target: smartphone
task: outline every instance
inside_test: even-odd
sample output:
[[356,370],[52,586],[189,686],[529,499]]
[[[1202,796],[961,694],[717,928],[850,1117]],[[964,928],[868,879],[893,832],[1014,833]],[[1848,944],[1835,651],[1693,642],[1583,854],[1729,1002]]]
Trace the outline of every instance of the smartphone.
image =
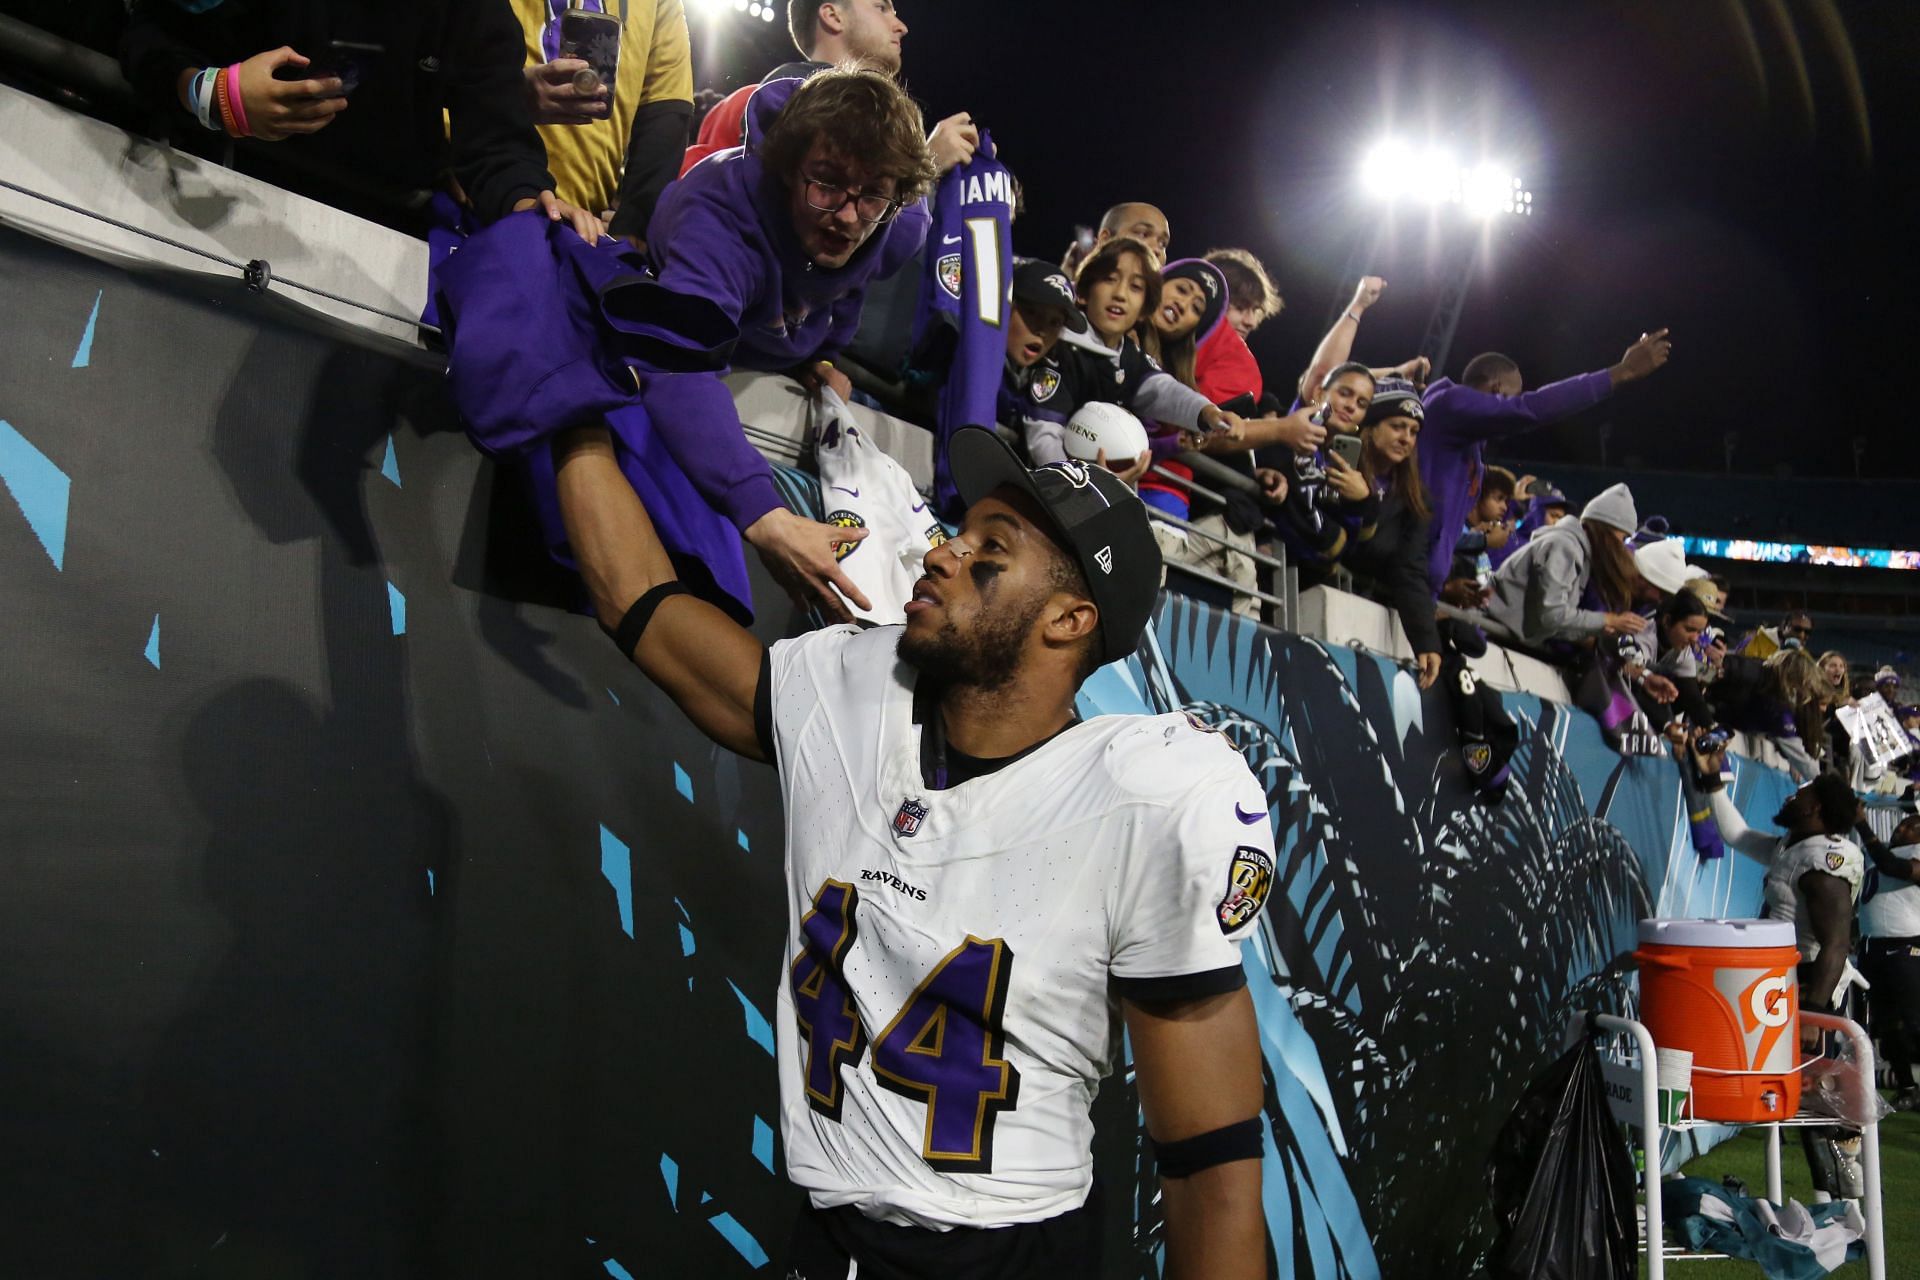
[[311,56],[307,66],[299,67],[288,64],[276,69],[275,78],[285,81],[340,79],[342,96],[350,96],[362,82],[370,77],[386,51],[383,44],[335,39],[330,41],[321,53]]
[[1362,441],[1358,435],[1346,433],[1340,433],[1330,436],[1327,445],[1328,451],[1339,458],[1349,467],[1356,470],[1360,468]]
[[1708,756],[1726,749],[1731,740],[1731,732],[1723,728],[1716,727],[1705,731],[1695,744],[1695,749],[1701,756]]
[[598,80],[611,94],[616,86],[621,40],[621,22],[617,15],[570,6],[562,15],[558,51],[560,57],[580,59],[588,63]]

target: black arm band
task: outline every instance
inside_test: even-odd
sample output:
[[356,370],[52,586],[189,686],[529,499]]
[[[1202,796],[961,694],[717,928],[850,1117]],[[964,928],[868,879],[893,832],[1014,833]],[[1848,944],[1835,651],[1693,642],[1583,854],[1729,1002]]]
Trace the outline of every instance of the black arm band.
[[673,580],[656,585],[641,596],[631,605],[615,627],[609,628],[603,622],[601,626],[624,656],[631,658],[655,611],[667,599],[676,595],[692,595],[689,589],[679,581]]
[[1216,1165],[1248,1159],[1260,1159],[1263,1154],[1262,1118],[1255,1117],[1172,1143],[1153,1142],[1155,1161],[1162,1177],[1184,1178]]

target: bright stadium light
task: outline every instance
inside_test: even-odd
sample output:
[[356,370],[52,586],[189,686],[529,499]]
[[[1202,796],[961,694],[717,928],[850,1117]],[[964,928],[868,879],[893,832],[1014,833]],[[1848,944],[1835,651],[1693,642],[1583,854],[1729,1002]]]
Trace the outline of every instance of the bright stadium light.
[[1389,200],[1405,192],[1410,182],[1414,155],[1405,145],[1392,139],[1380,143],[1369,150],[1364,160],[1360,176],[1363,187],[1369,195],[1382,200]]
[[1486,219],[1502,214],[1529,215],[1534,201],[1521,178],[1513,175],[1506,165],[1486,160],[1467,167],[1458,163],[1452,153],[1437,145],[1418,152],[1404,141],[1388,138],[1367,150],[1358,176],[1361,189],[1370,198],[1387,203],[1404,200],[1435,206],[1446,204],[1459,206],[1467,215]]
[[773,5],[764,6],[761,14],[763,21],[770,23],[774,21],[775,15],[775,11]]

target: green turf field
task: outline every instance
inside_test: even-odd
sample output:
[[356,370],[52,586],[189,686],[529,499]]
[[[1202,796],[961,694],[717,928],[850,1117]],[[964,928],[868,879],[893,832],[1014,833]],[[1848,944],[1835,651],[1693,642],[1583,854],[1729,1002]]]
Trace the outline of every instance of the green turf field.
[[[1907,1112],[1888,1117],[1880,1127],[1884,1229],[1889,1280],[1920,1280],[1920,1113]],[[1715,1181],[1730,1173],[1744,1180],[1752,1194],[1765,1194],[1764,1141],[1761,1130],[1750,1129],[1685,1166],[1686,1174]],[[1743,1260],[1681,1262],[1668,1265],[1668,1275],[1683,1280],[1715,1280],[1719,1277],[1760,1277],[1759,1266]],[[1806,1202],[1811,1200],[1811,1184],[1796,1134],[1782,1134],[1782,1178],[1784,1195]],[[1864,1260],[1843,1267],[1833,1275],[1851,1280],[1868,1275]]]

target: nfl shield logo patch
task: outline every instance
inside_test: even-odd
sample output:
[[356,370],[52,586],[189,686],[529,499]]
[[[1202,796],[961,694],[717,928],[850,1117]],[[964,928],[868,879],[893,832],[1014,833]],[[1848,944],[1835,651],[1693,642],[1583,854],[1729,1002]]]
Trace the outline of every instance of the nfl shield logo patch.
[[919,799],[906,799],[901,805],[892,822],[892,828],[896,836],[903,838],[909,838],[917,834],[929,811],[928,805]]
[[961,258],[958,253],[942,255],[936,262],[936,273],[938,281],[943,290],[957,301],[961,295]]

